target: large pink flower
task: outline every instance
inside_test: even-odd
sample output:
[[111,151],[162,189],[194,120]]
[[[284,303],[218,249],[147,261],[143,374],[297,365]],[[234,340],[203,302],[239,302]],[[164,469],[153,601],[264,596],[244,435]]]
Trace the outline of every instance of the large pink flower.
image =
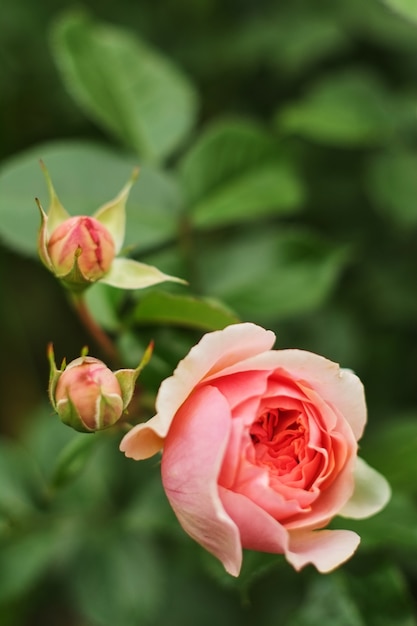
[[233,575],[239,575],[243,548],[282,554],[298,570],[310,562],[321,572],[328,572],[349,558],[358,546],[360,537],[350,530],[322,530],[336,514],[356,518],[368,517],[381,509],[389,499],[390,491],[386,480],[357,457],[357,441],[361,437],[366,420],[366,407],[362,383],[353,373],[318,355],[299,350],[271,350],[275,337],[273,333],[253,324],[243,323],[205,335],[180,363],[172,376],[162,383],[157,398],[157,414],[146,423],[137,425],[122,439],[121,448],[127,456],[138,460],[149,457],[162,449],[162,480],[168,498],[184,530],[222,562],[227,571]]

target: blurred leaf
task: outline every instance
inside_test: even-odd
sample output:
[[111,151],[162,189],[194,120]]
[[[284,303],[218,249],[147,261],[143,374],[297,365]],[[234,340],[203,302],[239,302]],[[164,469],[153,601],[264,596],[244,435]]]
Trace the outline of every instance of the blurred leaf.
[[403,574],[392,562],[379,564],[378,567],[367,571],[355,571],[355,575],[346,577],[347,584],[365,619],[366,626],[416,626],[417,618],[411,595],[408,590]]
[[102,328],[115,332],[119,330],[120,326],[120,322],[117,313],[117,306],[120,300],[124,295],[122,290],[112,288],[100,282],[96,283],[85,292],[85,297],[87,305],[93,317]]
[[369,519],[357,520],[338,518],[331,524],[333,528],[348,528],[358,533],[361,538],[359,553],[378,548],[383,549],[402,550],[414,563],[417,547],[417,506],[412,500],[404,494],[394,491],[390,501],[382,511]]
[[[0,169],[0,236],[8,246],[22,253],[37,256],[37,237],[40,221],[34,198],[39,197],[44,207],[49,206],[46,187],[39,164],[40,157],[46,163],[58,194],[65,208],[72,214],[92,214],[105,202],[115,197],[129,176],[135,164],[134,160],[99,144],[84,142],[55,142],[37,146],[3,163]],[[154,168],[143,166],[138,181],[131,191],[127,205],[127,221],[125,246],[135,245],[138,250],[162,243],[176,234],[176,215],[179,202],[178,190],[168,175]]]
[[302,183],[293,166],[283,158],[282,150],[262,128],[251,122],[240,120],[219,122],[204,132],[180,163],[180,176],[187,194],[192,222],[197,226],[210,227],[254,219],[273,214],[291,214],[299,208],[304,198],[304,191]]
[[23,516],[30,514],[33,510],[35,497],[41,492],[42,486],[36,465],[26,452],[23,447],[16,443],[5,439],[0,439],[0,475],[1,479],[0,496],[0,518],[4,516],[7,521],[13,521]]
[[383,0],[384,4],[394,11],[396,13],[400,15],[407,20],[408,20],[417,24],[417,3],[413,0]]
[[367,174],[367,185],[371,199],[376,209],[385,214],[395,223],[405,227],[417,225],[417,152],[403,151],[391,151],[374,156],[370,162]]
[[58,547],[58,537],[49,530],[33,530],[29,533],[17,538],[9,539],[6,545],[0,545],[0,603],[4,603],[21,597],[34,587],[48,569],[53,561]]
[[203,252],[200,259],[202,280],[206,292],[215,295],[238,312],[241,318],[256,321],[264,321],[283,318],[290,315],[303,313],[316,309],[327,298],[347,260],[347,249],[334,247],[312,233],[306,231],[282,230],[276,233],[270,230],[258,230],[239,238],[232,239],[228,237],[226,242],[216,241]]
[[140,324],[159,324],[176,325],[195,328],[207,331],[218,330],[237,322],[238,318],[220,303],[206,299],[154,291],[143,296],[136,307],[134,314],[134,321]]
[[325,577],[315,578],[312,582],[308,591],[307,595],[304,599],[299,609],[285,626],[322,626],[326,625],[339,626],[369,626],[369,622],[365,621],[362,617],[354,600],[351,596],[341,575],[337,574],[332,574]]
[[417,420],[415,415],[399,415],[394,419],[380,424],[376,430],[363,445],[364,455],[369,463],[384,474],[394,489],[398,489],[405,492],[417,494],[416,470],[417,448]]
[[287,106],[276,114],[276,124],[278,129],[285,133],[295,133],[312,140],[335,146],[348,147],[378,145],[385,142],[390,136],[394,127],[392,117],[393,111],[387,92],[376,76],[363,70],[346,71],[326,77],[315,83],[305,97],[299,102]]
[[182,73],[167,59],[130,33],[114,26],[97,23],[83,14],[70,12],[57,23],[53,32],[53,52],[62,76],[69,90],[80,105],[93,119],[119,138],[128,146],[134,148],[145,160],[158,161],[170,155],[183,141],[193,125],[196,113],[196,95],[191,85]]
[[96,442],[96,438],[93,436],[80,435],[73,438],[61,452],[58,457],[51,481],[53,487],[61,487],[69,483],[81,473],[85,468],[91,456],[91,452]]
[[165,577],[159,553],[147,536],[146,540],[126,533],[120,534],[114,529],[94,531],[94,536],[90,537],[81,554],[75,555],[71,577],[71,590],[75,601],[82,614],[94,623],[103,626],[113,626],[117,624],[125,626],[134,626],[153,623],[152,618],[158,610],[161,599],[165,593]]

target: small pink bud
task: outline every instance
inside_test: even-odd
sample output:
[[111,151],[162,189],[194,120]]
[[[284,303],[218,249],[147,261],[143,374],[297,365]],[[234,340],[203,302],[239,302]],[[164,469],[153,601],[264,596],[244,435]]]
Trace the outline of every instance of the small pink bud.
[[58,378],[53,394],[53,401],[57,412],[64,423],[80,431],[91,432],[107,428],[117,422],[123,413],[124,407],[121,387],[117,377],[103,362],[93,357],[81,356],[70,363]]
[[73,270],[75,265],[78,265],[78,269],[85,281],[94,282],[103,277],[109,270],[115,256],[115,246],[113,238],[107,228],[95,218],[87,216],[75,216],[64,221],[55,228],[47,242],[47,249],[54,272],[58,277],[67,277]]

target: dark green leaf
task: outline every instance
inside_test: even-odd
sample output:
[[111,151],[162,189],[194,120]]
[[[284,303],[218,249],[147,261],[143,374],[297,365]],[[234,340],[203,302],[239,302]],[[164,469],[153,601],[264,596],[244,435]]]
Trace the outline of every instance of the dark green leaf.
[[53,32],[53,52],[65,83],[76,100],[93,119],[120,139],[128,146],[134,148],[142,158],[152,161],[159,161],[175,150],[184,139],[193,125],[196,113],[196,95],[191,85],[182,73],[167,59],[132,34],[114,26],[97,23],[80,13],[68,13],[57,23]]
[[369,165],[367,180],[367,184],[371,198],[376,209],[400,226],[409,227],[417,224],[417,153],[403,150],[383,153],[374,157]]
[[379,564],[377,568],[366,571],[357,571],[354,576],[346,577],[346,581],[356,602],[366,620],[366,626],[416,626],[417,622],[412,596],[409,592],[405,578],[399,569],[392,562]]
[[230,324],[236,323],[239,319],[220,303],[211,300],[162,292],[153,291],[143,296],[136,307],[134,314],[134,320],[140,324],[160,324],[184,326],[209,331],[221,329]]
[[0,443],[0,518],[4,517],[6,522],[13,521],[29,514],[33,511],[36,495],[40,493],[42,488],[42,483],[36,465],[21,445],[11,441],[1,438]]
[[380,470],[390,482],[393,488],[413,494],[417,493],[416,470],[417,448],[417,422],[416,415],[399,415],[394,419],[380,424],[377,429],[363,446],[365,457],[370,464]]
[[307,594],[302,603],[300,608],[285,626],[322,626],[326,625],[339,626],[368,626],[368,622],[363,619],[354,600],[349,592],[341,575],[335,574],[314,579],[310,586]]
[[29,591],[42,577],[53,561],[58,547],[57,536],[50,531],[35,531],[10,540],[4,545],[0,545],[0,575],[1,579],[0,590],[0,603],[7,602],[18,598]]
[[62,487],[70,482],[80,474],[86,467],[86,465],[90,458],[92,450],[96,442],[93,435],[76,435],[61,452],[58,458],[51,481],[53,487]]
[[118,624],[125,626],[134,626],[152,623],[152,617],[157,611],[165,591],[164,586],[165,578],[159,554],[151,541],[125,533],[119,535],[113,530],[95,532],[75,562],[72,581],[75,601],[82,613],[95,624],[102,626],[112,626]]

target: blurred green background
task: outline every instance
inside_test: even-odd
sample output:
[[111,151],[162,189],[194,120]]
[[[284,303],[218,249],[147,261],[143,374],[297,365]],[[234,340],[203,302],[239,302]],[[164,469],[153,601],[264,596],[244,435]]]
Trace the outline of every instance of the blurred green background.
[[[1,322],[0,497],[0,625],[93,626],[276,624],[282,626],[412,626],[417,624],[417,419],[416,402],[417,338],[417,12],[414,2],[365,0],[174,0],[71,3],[66,0],[3,0],[0,12],[0,318]],[[128,202],[127,246],[131,256],[189,280],[189,288],[168,285],[128,295],[96,285],[89,294],[89,305],[105,328],[116,337],[127,366],[136,366],[150,337],[156,339],[155,355],[141,378],[144,417],[151,414],[156,388],[203,333],[240,319],[257,322],[277,332],[277,347],[296,347],[315,351],[356,371],[366,386],[370,421],[360,449],[362,456],[390,479],[394,497],[384,512],[360,523],[337,520],[334,525],[357,530],[363,539],[356,557],[334,574],[322,576],[310,567],[298,575],[280,557],[247,553],[243,574],[237,581],[224,574],[220,565],[184,535],[164,499],[156,459],[137,465],[117,452],[120,431],[86,439],[61,425],[46,402],[47,375],[46,344],[53,340],[58,360],[75,358],[86,343],[94,356],[103,357],[69,306],[63,289],[36,259],[36,235],[39,224],[35,195],[47,206],[46,187],[37,161],[44,159],[63,204],[71,214],[90,213],[116,195],[138,162],[142,172]]]

